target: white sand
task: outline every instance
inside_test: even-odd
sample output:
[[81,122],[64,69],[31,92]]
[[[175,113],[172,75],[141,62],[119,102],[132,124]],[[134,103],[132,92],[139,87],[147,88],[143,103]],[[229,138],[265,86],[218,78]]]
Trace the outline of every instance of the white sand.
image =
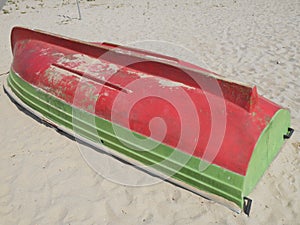
[[[22,112],[10,101],[1,88],[0,93],[0,144],[0,224],[247,224],[299,224],[300,218],[299,188],[300,162],[300,61],[300,5],[298,0],[278,1],[267,0],[253,1],[175,1],[120,0],[116,1],[81,1],[82,20],[72,19],[78,17],[75,1],[58,0],[50,1],[20,1],[12,0],[5,5],[6,14],[0,13],[1,28],[0,37],[0,73],[8,72],[12,58],[9,41],[11,27],[18,25],[40,29],[88,41],[107,41],[125,44],[141,40],[154,40],[167,41],[190,49],[199,60],[201,66],[233,79],[257,86],[260,94],[285,107],[290,108],[292,115],[292,126],[295,130],[294,136],[287,143],[250,196],[254,201],[250,218],[242,214],[235,214],[223,206],[209,201],[165,182],[146,187],[134,188],[115,184],[102,178],[90,168],[82,158],[75,142],[40,124]],[[4,77],[0,76],[0,82],[2,87]],[[176,56],[186,59],[180,52]]]

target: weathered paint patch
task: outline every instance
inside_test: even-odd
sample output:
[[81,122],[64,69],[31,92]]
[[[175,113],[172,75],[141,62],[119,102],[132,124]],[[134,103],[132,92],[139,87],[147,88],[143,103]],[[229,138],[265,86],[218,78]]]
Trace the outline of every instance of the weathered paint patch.
[[106,80],[104,76],[110,76],[116,74],[121,68],[121,67],[115,64],[104,61],[105,60],[97,59],[93,58],[86,55],[80,54],[74,54],[70,55],[64,56],[57,60],[57,64],[68,68],[71,69],[79,71],[83,74],[86,73],[95,77],[100,78]]
[[50,51],[50,48],[42,48],[40,52],[40,56],[48,55]]
[[151,78],[155,77],[153,75],[142,72],[129,68],[127,68],[126,71],[126,73],[130,75],[134,75],[140,78]]
[[158,81],[161,87],[168,87],[172,88],[173,87],[179,87],[184,88],[182,87],[189,89],[195,89],[195,88],[184,84],[179,82],[177,82],[170,80],[158,78],[156,78]]

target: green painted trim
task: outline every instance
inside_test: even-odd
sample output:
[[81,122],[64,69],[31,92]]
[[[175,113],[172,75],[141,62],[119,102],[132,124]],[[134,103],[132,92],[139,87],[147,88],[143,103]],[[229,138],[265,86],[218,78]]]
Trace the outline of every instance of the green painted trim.
[[285,141],[283,135],[287,133],[288,129],[290,126],[290,112],[286,109],[279,109],[276,113],[263,131],[258,140],[255,147],[250,161],[245,179],[244,190],[244,194],[247,195],[251,192],[265,172],[278,153]]
[[[172,177],[189,185],[197,189],[218,195],[236,204],[241,208],[243,207],[243,190],[244,177],[231,171],[222,168],[216,165],[212,164],[203,172],[198,171],[201,160],[193,156],[188,155],[183,152],[152,140],[158,144],[156,148],[150,151],[139,151],[133,150],[122,144],[119,139],[115,136],[111,122],[103,119],[79,109],[71,106],[65,102],[29,84],[11,70],[8,79],[8,84],[15,94],[26,104],[35,110],[39,112],[52,121],[68,128],[80,135],[99,144],[101,138],[105,145],[116,151],[140,162],[144,164],[152,167],[165,174],[173,174]],[[120,126],[116,125],[125,132],[132,133],[138,137],[145,138],[145,137]],[[121,140],[132,146],[135,143],[129,143],[125,140]],[[189,159],[187,163],[181,163],[188,157]],[[176,157],[169,158],[172,153]],[[142,150],[143,146],[137,146]],[[181,169],[176,171],[179,166]]]

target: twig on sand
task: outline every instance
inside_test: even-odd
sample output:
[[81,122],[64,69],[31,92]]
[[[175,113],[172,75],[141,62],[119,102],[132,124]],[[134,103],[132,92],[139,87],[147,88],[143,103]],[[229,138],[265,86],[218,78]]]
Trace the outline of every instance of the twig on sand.
[[80,9],[79,2],[80,1],[76,0],[77,8],[78,8],[79,20],[81,20],[81,13]]
[[9,72],[8,70],[7,72],[1,73],[0,76],[3,76],[8,74]]

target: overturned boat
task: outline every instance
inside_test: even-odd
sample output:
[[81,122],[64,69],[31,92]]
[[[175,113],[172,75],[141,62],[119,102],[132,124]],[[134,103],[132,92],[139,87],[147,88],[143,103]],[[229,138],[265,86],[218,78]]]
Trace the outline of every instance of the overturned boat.
[[259,95],[256,88],[228,80],[214,73],[178,59],[138,49],[106,43],[87,43],[40,31],[17,27],[12,29],[11,40],[14,60],[4,88],[6,92],[13,100],[50,125],[69,134],[78,135],[80,139],[100,148],[103,145],[109,148],[114,155],[136,165],[143,165],[152,173],[162,175],[172,182],[210,199],[220,202],[239,213],[242,209],[249,215],[251,200],[247,197],[253,189],[283,145],[286,139],[290,137],[293,131],[290,127],[290,112]]

